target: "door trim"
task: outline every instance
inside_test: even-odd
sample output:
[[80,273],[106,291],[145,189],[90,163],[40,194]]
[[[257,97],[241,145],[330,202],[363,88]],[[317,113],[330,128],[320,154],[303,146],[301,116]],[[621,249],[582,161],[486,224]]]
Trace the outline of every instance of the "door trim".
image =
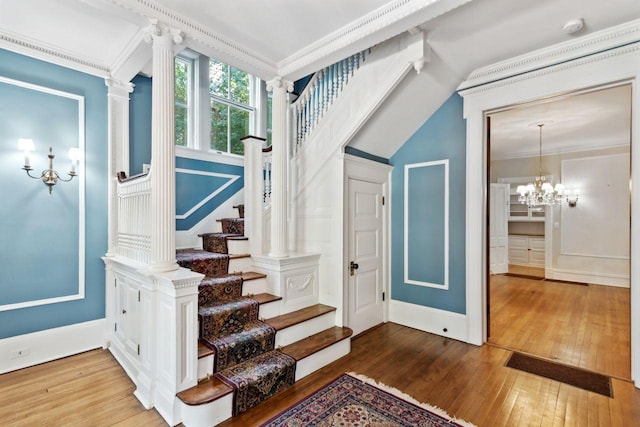
[[[543,101],[551,97],[619,84],[632,84],[631,126],[632,168],[632,182],[640,182],[640,95],[637,90],[640,79],[640,65],[639,32],[635,36],[634,42],[620,47],[613,47],[605,52],[598,52],[595,45],[577,55],[568,58],[560,64],[555,64],[552,58],[547,58],[537,70],[517,75],[511,74],[496,82],[459,90],[464,99],[464,115],[467,124],[466,181],[466,239],[469,243],[466,249],[466,301],[470,343],[481,345],[486,341],[487,319],[483,312],[486,305],[485,268],[484,264],[486,231],[482,223],[486,207],[486,146],[484,118],[486,113],[533,101]],[[631,352],[632,378],[636,386],[640,388],[640,263],[631,262]],[[632,232],[640,227],[640,209],[634,209],[640,202],[640,185],[633,185],[631,190],[632,210],[631,256],[640,253],[640,233]],[[584,38],[578,38],[572,42],[572,46],[583,46]],[[500,69],[509,69],[508,64],[503,63]],[[519,57],[508,61],[513,63],[523,58]],[[569,46],[564,46],[564,52],[570,52]]]

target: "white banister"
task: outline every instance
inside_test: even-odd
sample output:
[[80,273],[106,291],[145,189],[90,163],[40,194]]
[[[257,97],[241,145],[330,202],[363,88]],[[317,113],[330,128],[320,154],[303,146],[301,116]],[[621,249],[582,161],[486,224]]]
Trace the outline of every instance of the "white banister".
[[292,107],[294,122],[294,128],[295,146],[302,144],[319,124],[322,118],[346,86],[349,80],[363,64],[370,50],[367,49],[342,60],[315,73]]
[[241,139],[244,145],[244,158],[245,162],[244,175],[245,235],[249,238],[250,252],[251,255],[260,255],[264,253],[264,210],[266,194],[266,188],[263,153],[263,148],[265,139],[253,136],[248,136]]
[[151,172],[145,176],[133,179],[117,184],[118,208],[117,254],[124,257],[146,264],[150,262],[151,240],[151,228],[150,224],[151,210]]

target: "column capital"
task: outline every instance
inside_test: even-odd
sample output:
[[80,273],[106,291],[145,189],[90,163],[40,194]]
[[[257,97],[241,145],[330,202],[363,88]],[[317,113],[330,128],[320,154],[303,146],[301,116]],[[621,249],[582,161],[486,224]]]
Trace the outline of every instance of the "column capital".
[[109,78],[105,78],[105,84],[108,88],[108,96],[117,96],[128,99],[128,95],[134,91],[134,84],[130,82],[123,82]]
[[150,25],[143,29],[145,42],[152,44],[157,40],[164,39],[169,40],[175,44],[180,44],[184,39],[184,33],[177,29],[169,27],[161,23],[156,19],[150,19]]
[[276,89],[280,89],[287,92],[292,92],[294,87],[292,82],[288,80],[284,80],[281,76],[276,76],[275,78],[266,82],[266,87],[267,91],[271,92]]

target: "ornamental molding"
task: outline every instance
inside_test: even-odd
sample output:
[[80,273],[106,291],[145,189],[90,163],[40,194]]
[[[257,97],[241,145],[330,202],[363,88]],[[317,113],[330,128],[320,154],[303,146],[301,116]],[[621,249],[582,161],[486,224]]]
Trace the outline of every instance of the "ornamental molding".
[[131,13],[144,18],[157,20],[171,27],[179,29],[184,33],[185,43],[188,47],[192,43],[203,45],[218,52],[222,52],[225,57],[219,59],[227,61],[229,57],[235,59],[233,65],[242,68],[238,63],[247,64],[243,69],[262,78],[270,78],[277,74],[275,66],[268,59],[257,53],[230,40],[198,23],[187,18],[173,10],[164,7],[151,0],[106,0],[111,3],[124,9]]
[[471,1],[472,0],[395,0],[331,33],[278,63],[278,70],[281,75],[289,77],[294,80],[366,48],[376,45],[405,31],[414,30],[418,25],[449,12]]
[[0,30],[0,48],[52,63],[99,77],[106,78],[110,76],[110,70],[108,66],[93,58],[86,57],[77,53],[54,46],[38,40],[32,39],[20,34],[5,30]]
[[489,91],[501,87],[551,74],[597,62],[602,61],[636,52],[640,52],[640,40],[638,42],[619,48],[606,51],[598,54],[594,54],[543,68],[499,80],[471,87],[467,89],[458,89],[463,96]]
[[[577,65],[595,61],[594,57],[600,59],[622,54],[629,52],[624,47],[640,41],[640,19],[623,24],[576,39],[554,45],[503,61],[474,70],[464,82],[456,90],[472,94],[478,86],[489,86],[494,87],[501,86],[500,81],[507,79],[511,82],[524,79],[519,75],[536,73],[535,75],[547,74],[550,67],[554,67],[554,70],[570,68]],[[613,49],[616,53],[610,53]]]

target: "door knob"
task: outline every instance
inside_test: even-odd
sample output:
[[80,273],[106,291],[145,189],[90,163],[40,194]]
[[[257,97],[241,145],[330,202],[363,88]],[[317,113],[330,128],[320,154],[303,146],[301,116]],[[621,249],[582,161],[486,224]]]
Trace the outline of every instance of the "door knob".
[[349,266],[350,272],[350,276],[352,276],[354,275],[354,271],[359,268],[359,265],[353,261],[351,261]]

